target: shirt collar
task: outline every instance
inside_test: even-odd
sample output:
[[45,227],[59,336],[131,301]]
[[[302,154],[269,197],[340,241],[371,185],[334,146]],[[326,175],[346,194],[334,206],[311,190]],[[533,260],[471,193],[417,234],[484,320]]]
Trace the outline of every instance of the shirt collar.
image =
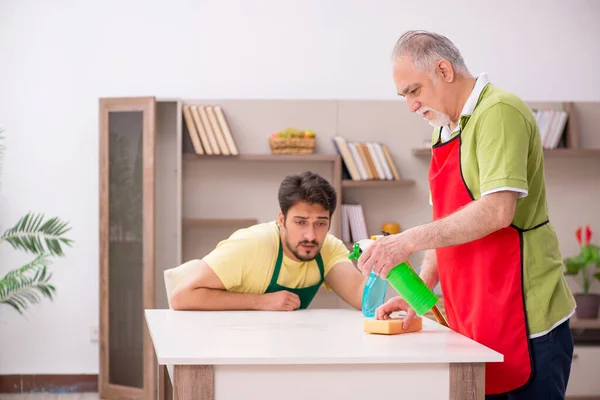
[[469,118],[474,111],[482,91],[490,81],[487,73],[484,72],[476,76],[476,82],[467,100],[464,105],[460,115],[459,122],[453,132],[450,132],[448,126],[443,126],[441,130],[441,137],[444,141],[448,140],[451,135],[463,128]]
[[463,107],[461,112],[461,116],[469,116],[473,113],[478,101],[481,94],[484,88],[490,81],[488,76],[485,72],[480,74],[476,77],[476,81],[472,91],[469,97]]

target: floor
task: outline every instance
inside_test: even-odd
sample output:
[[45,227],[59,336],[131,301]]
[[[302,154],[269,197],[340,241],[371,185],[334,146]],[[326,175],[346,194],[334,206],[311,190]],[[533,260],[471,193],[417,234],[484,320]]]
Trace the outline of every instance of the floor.
[[65,394],[43,393],[27,393],[23,394],[0,394],[0,400],[99,400],[98,393],[71,393]]

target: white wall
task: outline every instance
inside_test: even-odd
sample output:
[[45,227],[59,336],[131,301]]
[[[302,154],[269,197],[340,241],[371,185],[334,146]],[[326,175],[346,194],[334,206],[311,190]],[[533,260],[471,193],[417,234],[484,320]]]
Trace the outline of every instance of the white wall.
[[[6,129],[6,152],[2,180],[0,223],[2,230],[13,224],[30,209],[71,221],[75,243],[64,259],[56,261],[53,269],[58,298],[33,308],[24,319],[6,307],[0,308],[0,374],[25,373],[98,373],[98,343],[90,343],[90,328],[98,322],[98,97],[148,95],[202,98],[332,98],[387,99],[396,98],[389,63],[390,51],[397,37],[406,29],[421,28],[443,32],[456,42],[473,72],[487,71],[494,82],[530,100],[600,100],[600,78],[595,70],[600,63],[598,14],[600,2],[588,0],[422,2],[341,0],[265,1],[230,0],[162,1],[159,6],[147,1],[0,1],[0,125]],[[26,259],[4,244],[0,249],[0,274]]]

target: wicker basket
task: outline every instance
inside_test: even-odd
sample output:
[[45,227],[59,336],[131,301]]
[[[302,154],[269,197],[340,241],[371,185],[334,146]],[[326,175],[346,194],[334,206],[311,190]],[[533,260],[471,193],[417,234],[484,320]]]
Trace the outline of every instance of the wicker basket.
[[316,140],[313,136],[312,138],[269,138],[269,142],[272,154],[310,154],[314,153]]

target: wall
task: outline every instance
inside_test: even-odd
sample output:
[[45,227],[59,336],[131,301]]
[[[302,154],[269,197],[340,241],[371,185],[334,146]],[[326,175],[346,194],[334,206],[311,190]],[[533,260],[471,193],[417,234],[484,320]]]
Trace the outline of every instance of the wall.
[[[375,2],[306,0],[302,2],[264,1],[186,1],[153,3],[140,1],[42,2],[1,0],[0,5],[0,126],[5,127],[7,149],[2,178],[0,224],[3,229],[11,226],[30,209],[71,221],[74,247],[53,265],[57,299],[34,307],[22,318],[6,307],[0,308],[0,374],[27,373],[98,373],[98,344],[90,342],[90,329],[98,322],[98,97],[151,95],[199,98],[279,98],[396,99],[389,63],[390,51],[399,33],[411,28],[433,29],[451,37],[461,49],[473,72],[487,71],[494,82],[530,100],[600,100],[600,78],[593,68],[600,62],[597,40],[600,34],[595,18],[600,11],[600,3],[589,0],[559,1],[450,2],[433,0],[426,4],[382,0]],[[555,160],[548,168],[551,211],[562,224],[561,241],[566,252],[575,248],[570,229],[589,220],[600,233],[597,209],[597,160]],[[1,274],[28,259],[5,244],[0,249]],[[576,214],[565,210],[579,200]]]

